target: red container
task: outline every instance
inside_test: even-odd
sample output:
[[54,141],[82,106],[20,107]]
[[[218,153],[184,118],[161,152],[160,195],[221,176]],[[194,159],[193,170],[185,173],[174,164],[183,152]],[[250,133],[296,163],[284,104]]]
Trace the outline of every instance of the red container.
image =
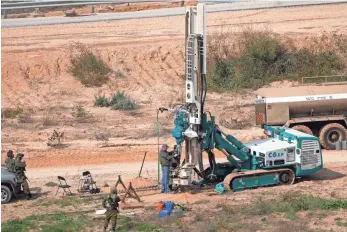
[[164,209],[165,205],[163,202],[159,202],[157,206],[157,211],[158,213],[162,210]]

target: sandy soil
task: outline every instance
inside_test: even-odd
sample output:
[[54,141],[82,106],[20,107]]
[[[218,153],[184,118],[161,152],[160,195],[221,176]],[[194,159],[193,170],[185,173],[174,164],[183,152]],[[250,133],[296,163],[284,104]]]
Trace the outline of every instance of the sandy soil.
[[[182,17],[167,17],[165,18],[139,19],[121,21],[2,29],[2,109],[20,107],[25,110],[27,123],[19,123],[14,119],[3,119],[2,124],[2,155],[9,149],[25,152],[29,167],[48,167],[70,165],[99,164],[123,161],[140,161],[144,152],[148,151],[148,159],[156,159],[157,143],[155,130],[156,108],[163,106],[170,106],[183,101],[183,81],[181,77],[184,71],[183,48],[184,22]],[[268,28],[284,35],[289,35],[294,38],[302,38],[318,34],[324,30],[347,33],[347,4],[333,5],[217,13],[208,15],[208,30],[209,34],[224,30],[229,30],[236,33],[243,27]],[[243,141],[248,141],[262,136],[262,129],[249,127],[245,130],[238,130],[238,125],[244,122],[249,122],[250,127],[253,123],[255,93],[251,91],[245,91],[235,94],[224,94],[208,93],[206,108],[215,114],[223,129]],[[121,71],[125,77],[120,79],[114,75],[108,84],[99,88],[84,88],[68,71],[70,51],[67,46],[72,42],[81,42],[89,45],[98,52],[115,71]],[[123,112],[93,107],[93,100],[96,93],[109,95],[117,90],[124,91],[138,103],[139,109],[133,112]],[[71,108],[78,103],[82,103],[92,116],[92,121],[85,123],[79,123],[71,116]],[[54,128],[64,132],[66,148],[54,149],[47,147],[46,143]],[[168,134],[173,124],[171,116],[161,113],[160,118],[162,129],[160,142],[175,143]],[[100,148],[101,143],[94,140],[95,133],[106,132],[111,134],[110,147]]]
[[[184,45],[184,17],[167,17],[165,18],[139,19],[120,21],[4,29],[2,31],[2,93],[1,97],[2,109],[21,107],[25,113],[25,123],[21,123],[14,119],[2,119],[2,161],[8,149],[25,153],[31,187],[40,188],[39,198],[31,202],[18,201],[2,206],[2,220],[57,211],[57,207],[45,207],[40,203],[54,199],[56,188],[44,186],[50,181],[56,182],[56,175],[65,175],[73,186],[77,186],[79,173],[89,168],[101,186],[104,182],[115,183],[117,175],[122,175],[127,182],[132,181],[135,186],[148,186],[156,183],[157,138],[155,133],[156,109],[161,106],[172,106],[183,101]],[[271,29],[283,35],[287,35],[300,40],[323,31],[347,33],[347,5],[335,5],[217,13],[208,15],[208,32],[211,34],[224,29],[236,33],[246,26]],[[263,131],[253,126],[255,92],[246,90],[236,93],[220,94],[208,93],[206,106],[216,117],[223,130],[246,142],[263,136]],[[291,186],[251,190],[228,196],[233,202],[242,202],[250,200],[256,194],[263,194],[267,192],[285,192],[291,190],[317,194],[323,197],[339,197],[346,193],[347,155],[343,152],[324,152],[325,169],[310,179]],[[89,45],[102,56],[115,72],[120,70],[124,75],[123,79],[114,74],[108,84],[98,88],[85,88],[68,73],[70,51],[68,47],[71,42],[81,42]],[[139,110],[128,112],[114,111],[104,108],[93,107],[94,96],[98,94],[110,95],[118,90],[124,91],[136,101],[139,106]],[[144,201],[152,205],[160,199],[172,199],[179,202],[196,201],[207,197],[205,193],[190,195],[186,193],[168,197],[156,194],[151,196],[143,196]],[[160,114],[161,135],[159,143],[175,144],[169,133],[173,125],[173,117],[167,114]],[[88,122],[80,123],[71,115],[72,107],[79,102],[90,112],[91,118]],[[65,133],[64,147],[59,149],[49,147],[45,144],[54,129]],[[107,147],[95,139],[95,134],[100,132],[110,133],[111,137]],[[148,151],[142,179],[136,179],[143,153]],[[214,196],[213,204],[225,200],[225,196]],[[15,209],[20,206],[24,213],[18,216]],[[248,123],[240,129],[242,122]],[[94,210],[96,206],[92,205],[90,209]],[[64,210],[74,210],[68,207]]]

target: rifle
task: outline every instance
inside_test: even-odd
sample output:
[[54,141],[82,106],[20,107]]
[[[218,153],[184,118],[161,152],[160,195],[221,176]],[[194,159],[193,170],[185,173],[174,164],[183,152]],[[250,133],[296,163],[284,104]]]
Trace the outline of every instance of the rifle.
[[114,200],[110,197],[109,196],[108,201],[110,205],[110,209],[113,210],[117,210],[115,211],[119,212],[118,208],[119,206],[117,202],[113,201]]

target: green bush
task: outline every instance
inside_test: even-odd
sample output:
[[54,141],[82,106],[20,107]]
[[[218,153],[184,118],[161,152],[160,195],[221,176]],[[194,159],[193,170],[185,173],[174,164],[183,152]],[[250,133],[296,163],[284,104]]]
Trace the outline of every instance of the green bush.
[[76,78],[81,81],[82,84],[88,87],[99,87],[106,83],[109,79],[108,75],[112,71],[109,67],[101,58],[96,56],[87,46],[80,43],[75,43],[70,46],[71,58],[70,56],[71,65],[69,69],[70,73]]
[[119,92],[119,91],[114,95],[112,96],[109,102],[109,104],[113,110],[132,110],[137,109],[137,105],[132,101],[130,97],[129,97],[123,92]]
[[106,98],[104,94],[103,96],[95,96],[94,105],[100,107],[107,107],[109,106],[109,102],[107,98],[107,96]]
[[[338,48],[345,49],[341,47],[335,46],[335,49],[329,49],[329,45],[315,50],[307,48],[297,48],[289,43],[285,43],[276,34],[266,31],[256,31],[250,30],[241,34],[234,43],[226,43],[228,34],[222,34],[215,36],[216,38],[211,39],[208,45],[208,51],[211,56],[208,61],[209,70],[207,83],[209,88],[215,91],[235,90],[242,88],[258,88],[271,82],[285,79],[296,80],[303,76],[333,75],[344,70],[345,66],[343,62],[343,56],[338,52]],[[322,38],[320,43],[327,43],[332,41],[326,41]],[[341,43],[341,39],[337,41]]]
[[137,109],[137,106],[135,102],[133,102],[133,100],[123,92],[118,91],[118,92],[109,98],[105,97],[105,95],[101,96],[95,96],[94,105],[100,107],[111,107],[111,109],[116,110],[132,110]]
[[22,108],[18,108],[14,109],[12,108],[8,108],[6,109],[2,109],[2,117],[6,118],[10,118],[13,119],[21,116],[22,114],[23,116],[24,110]]

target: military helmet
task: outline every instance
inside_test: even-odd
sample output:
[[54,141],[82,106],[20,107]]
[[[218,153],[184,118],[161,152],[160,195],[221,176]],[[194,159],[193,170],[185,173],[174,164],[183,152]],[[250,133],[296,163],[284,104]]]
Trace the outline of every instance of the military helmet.
[[19,158],[23,158],[24,156],[24,154],[20,153],[18,153],[16,157]]
[[13,157],[14,155],[12,150],[9,150],[7,153],[7,157]]
[[167,144],[163,144],[161,148],[162,151],[166,151],[168,147],[168,145]]

